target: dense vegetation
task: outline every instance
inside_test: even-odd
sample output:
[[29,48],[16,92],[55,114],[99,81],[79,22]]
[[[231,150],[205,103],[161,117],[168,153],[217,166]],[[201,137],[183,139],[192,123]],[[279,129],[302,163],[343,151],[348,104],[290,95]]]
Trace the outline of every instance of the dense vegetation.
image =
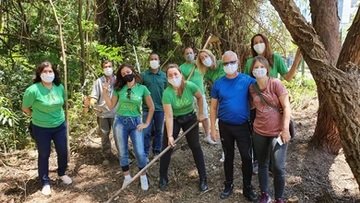
[[[270,5],[259,0],[234,1],[206,0],[159,0],[135,1],[117,0],[113,1],[99,0],[93,1],[85,0],[75,1],[54,1],[55,9],[62,26],[67,57],[69,117],[72,137],[84,135],[94,121],[93,114],[82,114],[82,101],[84,96],[88,94],[93,80],[101,74],[100,61],[106,58],[112,60],[115,64],[126,63],[135,64],[134,46],[137,53],[142,71],[147,68],[147,55],[152,51],[159,52],[162,62],[173,62],[180,63],[182,59],[182,49],[186,46],[192,46],[200,49],[211,32],[220,39],[209,46],[218,57],[225,50],[232,49],[238,53],[242,63],[249,54],[249,44],[251,36],[259,32],[265,33],[269,37],[274,49],[285,56],[295,51],[295,46],[291,43],[289,34]],[[27,86],[31,84],[36,64],[44,60],[48,60],[55,64],[63,75],[63,62],[62,64],[59,30],[49,1],[40,0],[30,1],[8,0],[0,2],[0,150],[5,152],[26,147],[31,139],[28,135],[27,128],[29,120],[21,111],[22,94]],[[293,98],[296,104],[296,95],[302,94],[303,83],[310,87],[310,94],[314,94],[315,86],[311,79],[298,79],[288,85],[299,91],[294,93]]]

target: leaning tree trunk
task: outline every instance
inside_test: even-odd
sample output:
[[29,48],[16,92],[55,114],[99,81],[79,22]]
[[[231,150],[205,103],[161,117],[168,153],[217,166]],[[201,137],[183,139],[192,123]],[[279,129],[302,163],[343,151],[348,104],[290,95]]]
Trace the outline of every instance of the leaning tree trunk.
[[[316,0],[310,0],[310,4],[312,17],[312,23],[315,29],[331,58],[332,64],[336,64],[341,47],[339,28],[339,21],[337,13],[337,0],[320,1]],[[322,148],[333,154],[337,154],[341,147],[341,144],[338,129],[334,119],[331,115],[326,101],[326,97],[318,88],[318,95],[319,107],[318,111],[317,122],[314,134],[311,141],[315,146]]]
[[[354,175],[358,184],[360,185],[360,101],[360,64],[351,63],[359,60],[354,58],[359,55],[360,49],[352,50],[354,44],[359,43],[359,38],[360,32],[359,28],[360,16],[360,11],[358,11],[353,24],[350,29],[351,35],[345,40],[349,42],[343,46],[339,60],[341,63],[336,66],[332,63],[332,59],[330,55],[327,51],[313,27],[306,22],[293,0],[270,0],[295,41],[300,48],[313,76],[318,88],[325,96],[326,101],[328,105],[328,109],[335,120],[338,128],[346,159]],[[353,50],[350,57],[341,55],[349,52]],[[345,61],[343,57],[349,57]]]

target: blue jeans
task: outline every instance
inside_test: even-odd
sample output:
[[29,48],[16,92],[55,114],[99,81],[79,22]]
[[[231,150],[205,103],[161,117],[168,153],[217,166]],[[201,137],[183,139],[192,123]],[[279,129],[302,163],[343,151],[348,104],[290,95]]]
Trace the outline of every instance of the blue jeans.
[[[153,140],[152,149],[153,154],[157,154],[161,152],[163,134],[164,118],[164,112],[162,111],[155,111],[151,122],[149,126],[145,129],[144,130],[144,140],[145,154],[147,158],[149,155],[150,148],[151,144],[151,139],[152,131],[154,131],[154,136]],[[148,115],[148,112],[144,111],[143,114],[143,122],[145,122]]]
[[32,130],[38,151],[38,174],[42,185],[50,184],[50,180],[48,176],[49,172],[49,159],[51,151],[51,140],[53,140],[55,147],[57,155],[57,160],[58,168],[57,172],[59,176],[64,176],[67,166],[67,155],[68,157],[67,149],[66,126],[65,122],[59,126],[54,128],[45,128],[37,126],[32,123]]
[[119,153],[120,154],[119,158],[122,171],[129,171],[129,158],[128,145],[128,141],[129,135],[132,142],[139,169],[146,167],[147,162],[144,150],[144,141],[143,132],[136,129],[137,125],[141,124],[141,120],[140,117],[136,117],[120,116],[116,115],[115,119],[114,124],[115,135],[117,136]]
[[254,131],[253,138],[254,146],[256,153],[258,161],[258,175],[261,192],[265,192],[268,193],[268,185],[270,161],[271,159],[272,168],[274,180],[275,199],[283,198],[284,191],[285,185],[285,166],[288,144],[284,144],[281,146],[276,142],[276,137],[268,137],[258,134]]

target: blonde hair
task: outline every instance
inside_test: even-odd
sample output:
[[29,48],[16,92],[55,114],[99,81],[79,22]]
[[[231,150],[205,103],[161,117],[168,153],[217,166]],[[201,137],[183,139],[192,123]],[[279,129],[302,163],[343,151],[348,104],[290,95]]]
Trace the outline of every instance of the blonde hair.
[[203,49],[199,51],[198,56],[196,61],[196,65],[202,74],[205,74],[206,73],[208,68],[203,64],[200,58],[200,54],[203,52],[207,54],[212,59],[213,63],[211,67],[209,68],[215,68],[217,64],[217,62],[216,58],[212,53],[210,50],[206,49]]

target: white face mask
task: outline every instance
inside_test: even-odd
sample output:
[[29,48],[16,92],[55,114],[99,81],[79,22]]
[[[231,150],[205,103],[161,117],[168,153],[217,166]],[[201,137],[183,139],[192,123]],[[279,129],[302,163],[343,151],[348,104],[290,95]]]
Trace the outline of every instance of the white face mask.
[[229,63],[231,64],[226,64],[228,65],[224,66],[224,71],[226,74],[230,74],[230,75],[235,73],[237,71],[238,65],[237,63]]
[[104,68],[104,74],[107,76],[111,76],[113,73],[113,68],[111,67],[106,67],[108,68]]
[[179,75],[179,76],[169,79],[168,80],[168,81],[172,86],[177,88],[180,87],[182,79],[182,75]]
[[192,53],[188,54],[187,54],[185,58],[187,62],[193,62],[195,57],[196,56]]
[[259,44],[255,44],[253,47],[256,53],[261,54],[265,51],[265,43],[257,43]]
[[157,69],[160,65],[160,64],[159,60],[151,60],[150,63],[150,67],[153,69]]
[[264,67],[261,67],[253,69],[252,73],[255,77],[256,78],[262,78],[266,76],[267,74],[267,69]]
[[42,81],[46,82],[47,83],[52,83],[55,77],[55,74],[53,73],[41,73],[40,78],[41,76]]
[[213,62],[211,58],[210,57],[206,57],[202,62],[206,67],[209,67],[213,65]]

